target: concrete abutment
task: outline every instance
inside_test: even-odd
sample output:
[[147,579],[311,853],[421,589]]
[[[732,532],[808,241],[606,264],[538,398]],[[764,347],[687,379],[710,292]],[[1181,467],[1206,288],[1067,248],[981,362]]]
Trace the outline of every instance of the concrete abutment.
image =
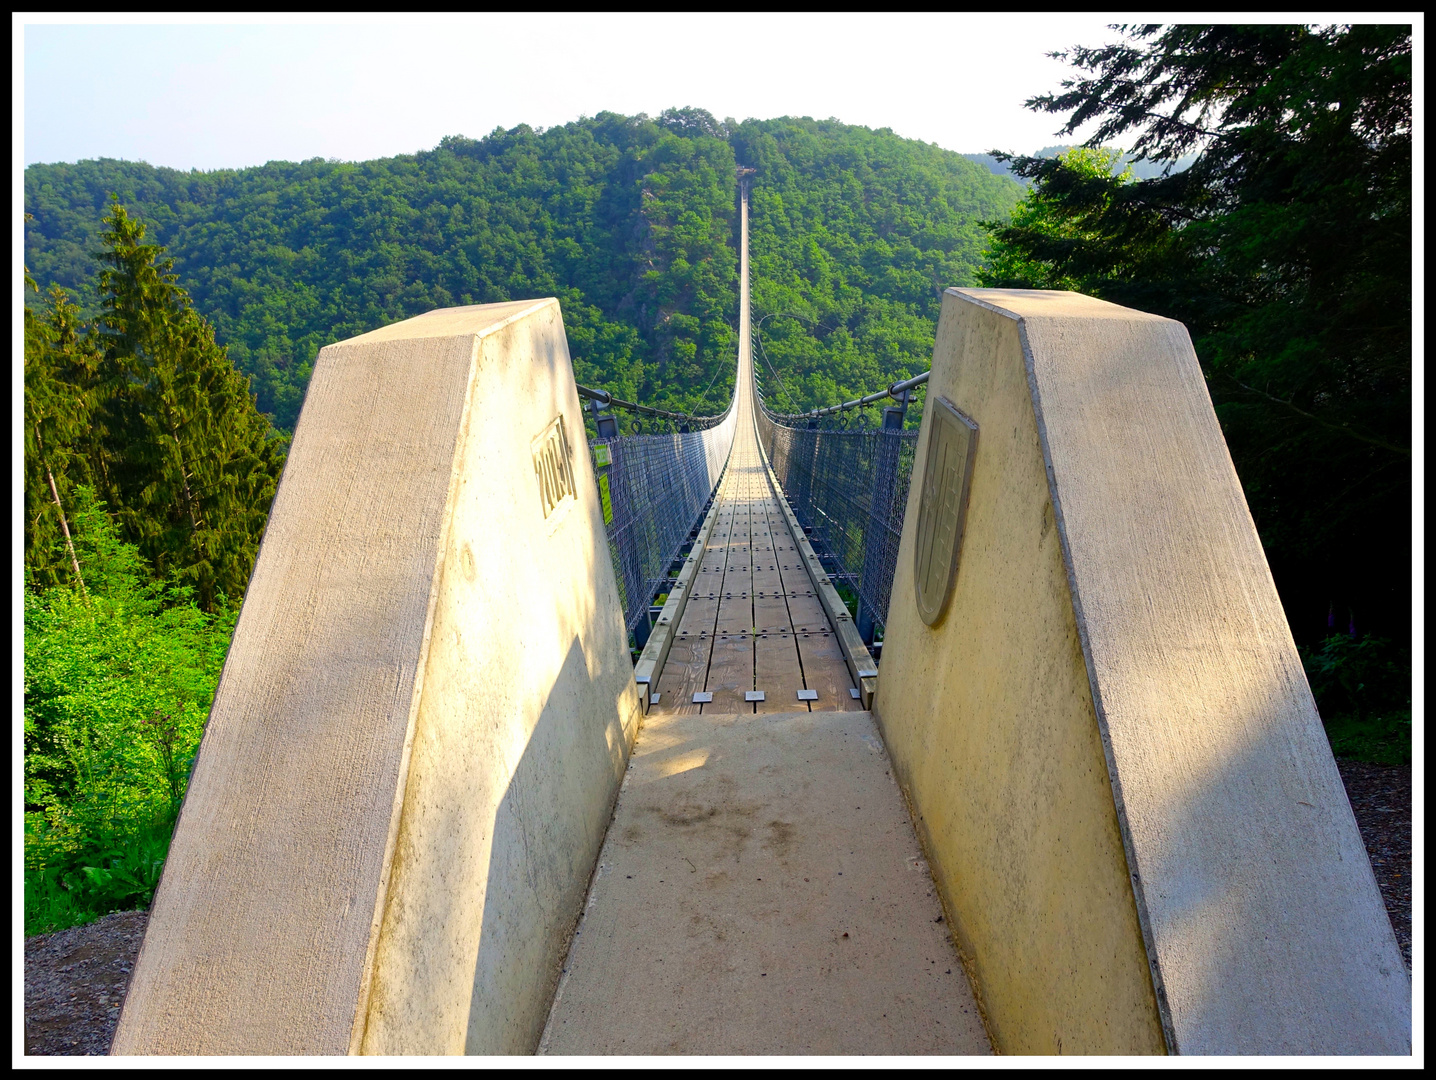
[[436,311],[326,348],[320,354],[226,664],[114,1043],[116,1054],[528,1053],[534,1049],[641,715],[558,301],[540,300]]
[[[1411,986],[1187,333],[1180,324],[1073,293],[949,289],[944,299],[897,567],[874,712],[911,805],[997,1050],[1004,1053],[1409,1054]],[[919,616],[915,576],[925,487],[941,502],[945,488],[927,476],[939,398],[978,427],[948,610],[931,627]]]

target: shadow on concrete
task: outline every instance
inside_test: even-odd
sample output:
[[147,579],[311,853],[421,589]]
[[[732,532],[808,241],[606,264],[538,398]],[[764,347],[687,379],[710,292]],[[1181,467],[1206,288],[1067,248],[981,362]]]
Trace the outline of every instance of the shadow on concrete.
[[[577,692],[562,689],[586,686],[590,678],[582,646],[576,637],[496,811],[465,1047],[465,1054],[531,1054],[537,1049],[572,929],[578,920],[595,860],[599,854],[625,758],[623,733],[617,715],[607,729],[578,724]],[[607,792],[607,797],[577,800],[563,795],[571,790]]]
[[[1258,683],[1231,687],[1226,706],[1246,721],[1245,732],[1208,736],[1206,772],[1172,770],[1166,788],[1151,788],[1142,795],[1149,838],[1139,868],[1147,899],[1146,918],[1156,941],[1174,1011],[1176,1049],[1182,1054],[1408,1054],[1411,1046],[1410,983],[1349,800],[1314,709],[1306,708],[1289,686]],[[1308,999],[1293,1001],[1293,985],[1307,987]],[[1243,820],[1233,834],[1233,806],[1242,807]],[[1159,844],[1150,841],[1154,824],[1165,840]]]

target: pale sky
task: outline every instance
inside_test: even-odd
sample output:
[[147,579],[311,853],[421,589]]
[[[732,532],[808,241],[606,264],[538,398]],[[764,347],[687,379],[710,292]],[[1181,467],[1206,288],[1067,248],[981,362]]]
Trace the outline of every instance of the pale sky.
[[1043,55],[1056,49],[1117,39],[1105,25],[1122,17],[1051,15],[641,15],[351,16],[325,24],[312,14],[279,24],[275,15],[179,25],[181,16],[150,24],[85,25],[83,16],[17,16],[24,164],[113,157],[184,169],[234,167],[318,157],[361,160],[432,148],[444,135],[484,136],[499,126],[553,126],[604,110],[655,115],[667,107],[693,105],[722,118],[809,116],[883,128],[965,153],[1001,149],[1029,152],[1056,142],[1060,118],[1023,109],[1026,97],[1057,89],[1068,67]]

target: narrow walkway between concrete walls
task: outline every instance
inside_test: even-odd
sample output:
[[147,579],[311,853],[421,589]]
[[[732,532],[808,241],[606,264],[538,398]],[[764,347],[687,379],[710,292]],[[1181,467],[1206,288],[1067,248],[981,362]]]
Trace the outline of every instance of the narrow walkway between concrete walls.
[[872,715],[862,710],[838,640],[808,577],[763,465],[754,427],[744,202],[736,442],[712,512],[717,518],[623,785],[538,1052],[552,1054],[987,1054],[991,1049]]
[[990,1050],[970,988],[953,948],[933,884],[869,712],[649,716],[634,753],[538,1052],[549,1054],[988,1054]]

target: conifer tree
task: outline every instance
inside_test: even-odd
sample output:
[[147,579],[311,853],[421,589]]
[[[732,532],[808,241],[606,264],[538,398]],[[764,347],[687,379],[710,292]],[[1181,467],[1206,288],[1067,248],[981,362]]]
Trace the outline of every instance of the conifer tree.
[[192,587],[201,606],[210,611],[221,594],[238,600],[246,586],[282,464],[283,446],[205,320],[193,308],[161,246],[143,243],[145,230],[115,199],[106,218],[98,290],[101,301],[99,395],[94,424],[99,450],[95,464],[101,487],[125,534],[160,573]]
[[1070,288],[1186,323],[1298,642],[1317,641],[1328,632],[1328,612],[1348,611],[1367,628],[1404,637],[1411,625],[1412,343],[1412,61],[1410,25],[1151,25],[1126,27],[1128,42],[1056,54],[1088,73],[1063,82],[1063,93],[1033,97],[1029,108],[1068,115],[1063,136],[1093,124],[1089,148],[1129,135],[1131,156],[1169,162],[1196,153],[1191,167],[1134,183],[1075,166],[1072,160],[1011,156],[1015,173],[1036,182],[1023,216],[993,227],[992,268],[984,285]]
[[[48,308],[43,314],[24,308],[24,430],[25,562],[32,583],[43,588],[68,582],[84,589],[83,573],[72,539],[69,506],[74,486],[93,482],[89,467],[95,377],[98,358],[94,334],[82,327],[78,311],[62,289],[55,287],[50,291]],[[24,280],[26,289],[38,290],[27,269]]]

